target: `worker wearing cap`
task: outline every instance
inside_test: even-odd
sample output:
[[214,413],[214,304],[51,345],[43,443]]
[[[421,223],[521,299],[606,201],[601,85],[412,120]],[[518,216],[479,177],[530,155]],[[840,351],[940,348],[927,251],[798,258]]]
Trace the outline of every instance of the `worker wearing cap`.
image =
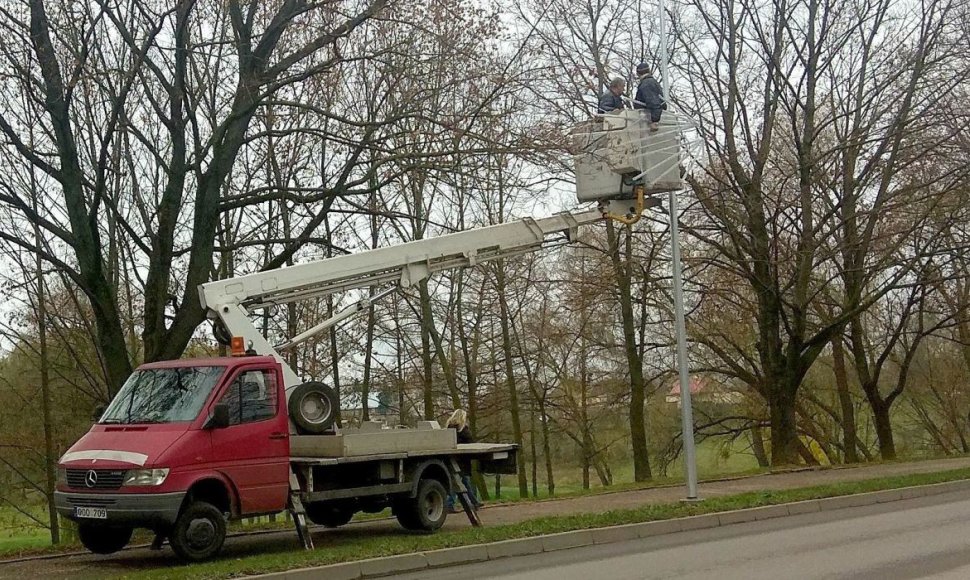
[[639,81],[634,104],[634,108],[645,110],[650,116],[650,131],[657,131],[662,112],[666,107],[662,87],[652,75],[650,67],[647,63],[641,63],[637,65],[636,70]]

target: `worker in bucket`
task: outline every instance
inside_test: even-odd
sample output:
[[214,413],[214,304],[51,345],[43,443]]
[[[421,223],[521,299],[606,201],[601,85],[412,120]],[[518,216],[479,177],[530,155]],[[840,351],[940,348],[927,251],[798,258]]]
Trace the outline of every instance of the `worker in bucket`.
[[614,77],[611,81],[606,92],[599,98],[598,105],[598,113],[608,113],[613,111],[622,110],[624,107],[623,97],[626,87],[626,83],[624,79],[620,77]]
[[662,88],[658,82],[653,76],[650,66],[646,62],[642,62],[636,66],[636,72],[639,80],[634,103],[634,108],[645,112],[650,118],[650,131],[654,132],[658,130],[662,112],[666,107]]
[[[462,409],[456,409],[449,418],[446,424],[447,428],[455,429],[457,433],[457,440],[458,444],[475,443],[468,426],[467,412]],[[462,482],[464,486],[468,491],[470,500],[477,509],[482,505],[477,496],[477,491],[471,480],[470,473],[462,472]],[[456,505],[457,497],[457,493],[451,493],[446,500],[446,508],[452,513],[460,511]]]

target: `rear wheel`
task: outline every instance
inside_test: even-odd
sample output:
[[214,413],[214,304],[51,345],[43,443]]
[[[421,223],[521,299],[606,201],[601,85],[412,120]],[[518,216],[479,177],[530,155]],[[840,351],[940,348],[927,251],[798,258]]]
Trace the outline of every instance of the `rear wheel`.
[[353,510],[347,508],[347,507],[324,502],[309,503],[305,507],[307,516],[313,523],[331,528],[339,527],[348,523],[352,518],[354,514]]
[[130,541],[133,531],[132,527],[121,527],[83,523],[79,523],[77,531],[81,544],[90,551],[97,554],[111,554],[124,548]]
[[433,479],[422,479],[419,484],[416,497],[403,499],[395,507],[394,512],[401,526],[410,530],[432,532],[442,527],[447,516],[447,512],[445,508],[447,493],[444,486],[438,481]]
[[175,523],[169,535],[169,542],[177,556],[184,561],[195,562],[208,559],[216,555],[222,548],[226,534],[226,523],[222,512],[212,504],[201,501],[195,501],[187,506],[181,513]]

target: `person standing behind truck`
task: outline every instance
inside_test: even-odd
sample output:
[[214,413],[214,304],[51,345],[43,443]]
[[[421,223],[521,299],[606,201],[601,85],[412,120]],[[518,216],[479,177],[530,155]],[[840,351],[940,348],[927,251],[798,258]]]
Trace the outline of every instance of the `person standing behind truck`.
[[635,109],[645,110],[650,115],[650,131],[654,132],[658,130],[662,112],[666,107],[662,88],[658,82],[652,75],[650,67],[647,63],[642,62],[636,66],[636,70],[639,81],[634,104]]
[[[467,413],[464,409],[456,409],[451,415],[446,424],[447,428],[455,429],[457,433],[457,442],[460,444],[475,443],[468,426]],[[468,491],[469,497],[476,508],[480,507],[482,503],[478,500],[477,491],[471,480],[470,473],[464,472],[462,475],[462,483]],[[453,513],[458,511],[456,505],[457,497],[457,493],[450,493],[446,501],[446,508]]]
[[620,77],[614,77],[611,81],[606,92],[599,98],[597,112],[601,114],[623,109],[625,106],[623,100],[623,93],[625,92],[626,84],[625,80]]

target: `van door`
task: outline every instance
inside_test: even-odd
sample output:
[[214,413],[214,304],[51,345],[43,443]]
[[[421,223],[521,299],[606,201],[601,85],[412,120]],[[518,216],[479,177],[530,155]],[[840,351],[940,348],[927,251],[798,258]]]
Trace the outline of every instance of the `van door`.
[[213,465],[230,479],[239,493],[241,514],[266,513],[280,511],[286,508],[289,477],[289,447],[287,417],[282,408],[286,405],[281,377],[276,369],[242,367],[229,381],[217,401],[226,404],[229,409],[229,427],[210,430]]

